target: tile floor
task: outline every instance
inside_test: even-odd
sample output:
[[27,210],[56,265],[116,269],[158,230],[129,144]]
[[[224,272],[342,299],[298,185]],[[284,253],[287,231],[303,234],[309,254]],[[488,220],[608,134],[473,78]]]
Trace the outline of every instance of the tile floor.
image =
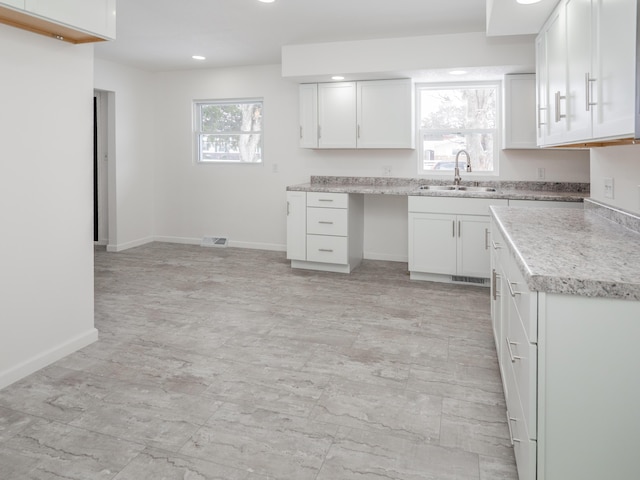
[[403,263],[366,261],[350,275],[291,270],[283,253],[155,243],[115,254],[96,249],[96,325],[100,332],[100,341],[0,391],[0,479],[95,479],[136,480],[182,479],[381,480],[517,479],[505,416],[505,406],[490,326],[488,289],[410,281]]

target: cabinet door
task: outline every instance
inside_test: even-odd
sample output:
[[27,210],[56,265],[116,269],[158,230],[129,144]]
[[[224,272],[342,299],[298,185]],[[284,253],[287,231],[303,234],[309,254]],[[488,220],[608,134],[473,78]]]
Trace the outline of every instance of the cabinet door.
[[116,33],[115,23],[116,15],[116,0],[25,0],[25,9],[30,12],[53,21],[107,38],[115,39]]
[[415,148],[415,135],[413,126],[414,116],[413,87],[410,79],[395,80],[367,81],[357,83],[357,148]]
[[630,136],[634,131],[635,79],[636,11],[637,2],[633,0],[610,1],[606,0],[593,0],[592,16],[594,20],[592,82],[590,89],[590,97],[592,104],[592,115],[593,137],[598,138]]
[[566,69],[568,89],[565,102],[566,106],[566,131],[564,141],[571,142],[592,139],[591,122],[591,114],[586,104],[588,99],[586,76],[591,72],[591,0],[566,0],[566,23],[567,59]]
[[459,215],[457,218],[457,233],[458,237],[457,254],[457,275],[485,278],[491,277],[490,262],[490,255],[488,235],[489,223],[489,219],[484,216],[475,216]]
[[294,260],[306,260],[306,192],[287,191],[287,259]]
[[302,148],[318,148],[318,88],[317,84],[301,84],[299,87],[299,146]]
[[522,74],[518,75],[505,75],[504,80],[504,136],[503,149],[523,149],[536,148],[536,83],[535,74]]
[[561,143],[566,129],[566,97],[567,93],[566,72],[566,33],[563,3],[561,2],[551,16],[545,26],[544,33],[546,40],[547,70],[547,93],[549,100],[548,121],[546,140],[546,145]]
[[456,275],[456,215],[420,213],[409,213],[409,271],[418,272]]
[[546,138],[548,134],[549,118],[549,107],[547,63],[547,36],[542,32],[536,39],[535,45],[536,51],[536,145],[541,146],[546,145]]
[[318,147],[323,148],[356,148],[356,83],[352,82],[318,84],[318,114],[319,132]]

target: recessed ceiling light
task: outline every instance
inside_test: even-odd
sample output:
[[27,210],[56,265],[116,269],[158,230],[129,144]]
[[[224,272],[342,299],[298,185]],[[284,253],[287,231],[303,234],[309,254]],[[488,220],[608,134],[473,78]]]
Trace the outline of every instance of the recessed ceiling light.
[[463,70],[453,70],[449,72],[449,74],[454,75],[464,75],[468,73],[467,71]]
[[516,0],[517,2],[517,3],[526,5],[529,4],[533,4],[538,3],[542,0]]
[[201,61],[206,59],[206,57],[199,55],[194,55],[193,54],[192,59]]
[[272,3],[276,0],[257,0],[263,3]]
[[337,76],[332,76],[331,79],[334,80],[343,80],[346,78],[343,76],[335,75]]

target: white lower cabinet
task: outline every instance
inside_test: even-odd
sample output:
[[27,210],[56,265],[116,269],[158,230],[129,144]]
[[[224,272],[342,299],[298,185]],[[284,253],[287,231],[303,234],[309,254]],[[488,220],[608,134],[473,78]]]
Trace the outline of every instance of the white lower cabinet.
[[364,204],[362,195],[339,193],[302,192],[288,191],[287,196],[287,258],[291,260],[291,267],[343,273],[349,273],[361,262],[363,254],[363,217]]
[[640,478],[640,408],[640,351],[637,347],[637,340],[640,336],[640,301],[546,293],[529,290],[515,257],[496,223],[491,222],[492,295],[492,322],[505,393],[509,430],[515,454],[519,480],[588,480]]
[[507,200],[497,199],[457,198],[409,196],[409,268],[412,279],[443,281],[456,281],[456,277],[471,277],[477,279],[479,284],[491,276],[489,243],[489,205],[507,205]]

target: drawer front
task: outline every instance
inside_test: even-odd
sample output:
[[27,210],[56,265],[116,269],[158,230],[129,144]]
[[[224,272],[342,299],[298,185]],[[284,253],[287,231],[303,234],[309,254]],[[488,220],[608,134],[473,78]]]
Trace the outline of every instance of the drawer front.
[[347,236],[348,232],[348,218],[347,209],[307,207],[307,234],[343,236]]
[[518,398],[517,389],[515,385],[512,369],[507,368],[507,387],[510,391],[510,396],[507,400],[507,420],[509,431],[510,440],[514,448],[519,479],[522,480],[536,480],[537,441],[530,439],[530,434],[525,423],[521,405]]
[[507,276],[507,290],[505,293],[509,295],[514,303],[518,313],[525,328],[529,342],[533,343],[537,343],[537,292],[530,291],[515,261],[511,261],[507,272],[505,272]]
[[508,199],[472,198],[425,196],[409,196],[408,201],[408,211],[419,213],[439,213],[477,215],[490,216],[489,207],[493,205],[498,206],[508,206]]
[[348,194],[344,193],[333,193],[311,192],[307,192],[307,207],[341,208],[348,208]]
[[515,303],[511,301],[509,307],[509,315],[508,324],[504,347],[507,354],[503,357],[508,365],[504,368],[511,369],[521,407],[523,418],[531,439],[535,439],[537,430],[536,426],[537,410],[537,346],[528,342],[524,327],[515,308]]
[[307,235],[307,261],[348,265],[348,241],[347,237],[316,235]]

